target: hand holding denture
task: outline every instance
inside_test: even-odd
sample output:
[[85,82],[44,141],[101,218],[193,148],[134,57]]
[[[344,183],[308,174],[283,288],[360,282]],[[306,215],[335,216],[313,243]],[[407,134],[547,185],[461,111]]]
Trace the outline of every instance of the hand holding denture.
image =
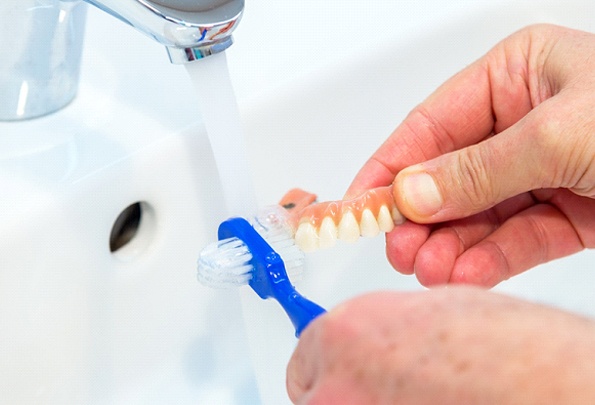
[[498,44],[486,55],[453,77],[412,111],[363,167],[348,190],[347,198],[359,195],[362,191],[392,184],[396,206],[409,221],[387,235],[387,256],[393,267],[405,274],[415,274],[421,283],[427,286],[455,282],[470,283],[490,286],[539,264],[595,246],[595,35],[552,25],[538,25],[521,30]]

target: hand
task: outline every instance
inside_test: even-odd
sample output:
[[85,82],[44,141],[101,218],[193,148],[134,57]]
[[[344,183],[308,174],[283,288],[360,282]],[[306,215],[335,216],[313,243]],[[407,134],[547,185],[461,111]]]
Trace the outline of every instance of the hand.
[[411,293],[374,293],[348,301],[312,322],[302,335],[288,366],[287,386],[290,399],[297,404],[347,405],[352,404],[579,404],[595,403],[595,325],[592,321],[554,309],[529,303],[475,288],[459,287]]
[[538,264],[577,252],[586,247],[595,247],[595,35],[550,25],[540,25],[526,28],[503,41],[482,58],[449,80],[410,114],[358,173],[346,195],[350,198],[369,188],[394,184],[394,198],[401,212],[411,221],[387,234],[387,256],[393,267],[405,274],[415,273],[422,284],[427,286],[451,282],[460,282],[491,286]]

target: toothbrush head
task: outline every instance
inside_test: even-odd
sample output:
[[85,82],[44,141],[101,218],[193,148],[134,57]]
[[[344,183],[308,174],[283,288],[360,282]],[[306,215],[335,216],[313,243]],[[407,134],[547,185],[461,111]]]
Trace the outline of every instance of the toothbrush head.
[[222,223],[219,227],[218,234],[219,240],[227,240],[235,238],[241,240],[249,252],[251,257],[248,265],[252,267],[251,276],[248,282],[254,291],[263,299],[274,297],[277,295],[274,285],[278,285],[281,283],[289,283],[289,279],[286,272],[284,263],[280,256],[251,225],[250,223],[243,218],[232,218]]
[[284,263],[280,255],[269,245],[265,239],[247,220],[238,217],[229,219],[221,223],[218,230],[219,242],[202,251],[198,264],[198,280],[210,286],[223,286],[248,284],[262,299],[273,298],[280,304],[287,314],[294,326],[297,338],[311,321],[325,312],[323,308],[299,294],[292,285],[286,272]]
[[305,257],[303,252],[296,246],[292,236],[292,232],[287,223],[287,211],[278,205],[262,209],[253,219],[251,229],[247,228],[244,222],[240,225],[238,221],[232,221],[237,227],[228,224],[222,227],[227,228],[227,237],[219,235],[219,241],[210,244],[201,251],[198,261],[198,279],[202,284],[216,288],[224,288],[237,287],[248,284],[253,275],[253,268],[252,264],[253,256],[250,249],[240,235],[251,235],[255,232],[265,240],[269,248],[281,256],[286,272],[291,279],[296,280],[302,275],[305,265]]

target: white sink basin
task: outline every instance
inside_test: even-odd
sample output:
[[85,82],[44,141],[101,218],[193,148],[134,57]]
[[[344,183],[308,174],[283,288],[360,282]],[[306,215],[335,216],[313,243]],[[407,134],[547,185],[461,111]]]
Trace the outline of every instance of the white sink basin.
[[[291,325],[274,302],[261,302],[250,290],[224,291],[206,289],[196,282],[195,263],[199,249],[215,238],[217,226],[225,217],[217,171],[184,68],[170,65],[163,49],[112,18],[90,9],[81,86],[78,98],[59,114],[24,123],[0,123],[0,227],[0,319],[4,320],[0,335],[0,396],[6,403],[168,403],[285,404],[285,366],[295,342]],[[270,23],[266,5],[254,4],[237,30],[236,43],[228,52],[230,68],[238,92],[257,192],[262,205],[275,202],[288,188],[298,186],[317,193],[322,200],[339,198],[360,166],[410,110],[444,80],[482,54],[503,37],[532,22],[552,22],[595,32],[595,6],[591,0],[564,2],[528,1],[452,3],[441,13],[434,10],[441,2],[429,1],[422,7],[410,2],[381,2],[367,15],[349,11],[350,4],[333,0],[317,11],[324,15],[340,4],[340,12],[314,35],[312,26],[297,13],[318,5],[309,1],[284,15],[285,23]],[[327,307],[369,289],[420,289],[414,278],[398,275],[386,262],[381,236],[310,255],[308,269],[298,287],[303,294]],[[502,284],[497,289],[594,316],[595,251],[586,252],[551,263]],[[108,243],[116,219],[130,204],[142,212],[130,242],[118,249]],[[270,52],[254,57],[259,46]],[[440,14],[449,18],[437,24]]]

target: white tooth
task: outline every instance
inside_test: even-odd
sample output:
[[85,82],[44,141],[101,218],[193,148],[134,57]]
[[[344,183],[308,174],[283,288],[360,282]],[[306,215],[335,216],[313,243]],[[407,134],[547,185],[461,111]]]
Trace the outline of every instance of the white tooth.
[[360,230],[361,236],[368,237],[372,237],[377,236],[380,230],[378,223],[371,210],[367,208],[363,210],[360,223]]
[[305,222],[305,223],[300,224],[295,234],[295,243],[302,251],[307,252],[316,251],[319,247],[319,238],[313,225],[309,223]]
[[396,207],[395,206],[392,210],[392,217],[395,224],[401,224],[405,222],[405,218],[404,217]]
[[359,226],[354,215],[351,211],[346,211],[342,216],[341,220],[338,227],[338,238],[345,241],[350,242],[354,242],[359,239],[360,233]]
[[333,247],[336,243],[338,232],[337,228],[332,217],[325,217],[322,221],[319,231],[319,242],[320,248],[326,248]]
[[390,232],[394,227],[394,221],[389,210],[387,206],[384,205],[380,208],[377,220],[380,230],[384,232]]

